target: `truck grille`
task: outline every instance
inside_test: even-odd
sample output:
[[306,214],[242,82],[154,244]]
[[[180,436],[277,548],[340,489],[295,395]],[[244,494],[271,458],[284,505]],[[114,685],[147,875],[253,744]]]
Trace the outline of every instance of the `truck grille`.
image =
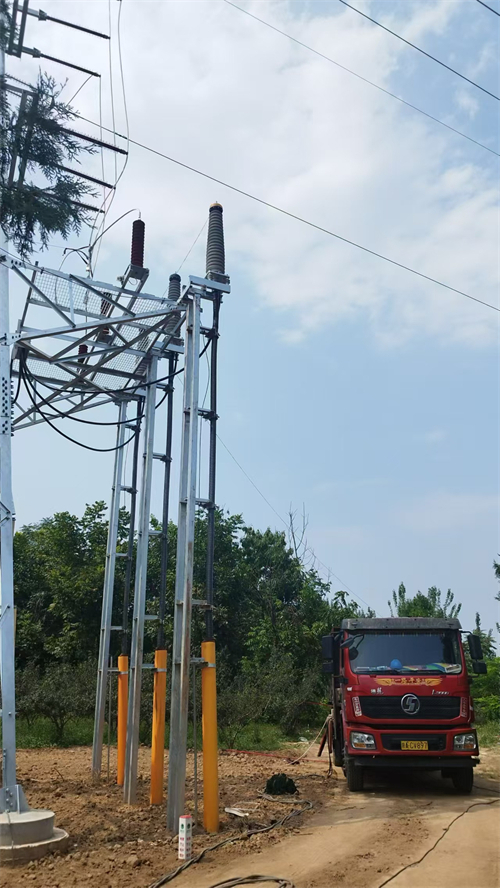
[[415,740],[420,741],[424,740],[428,742],[428,750],[436,752],[446,750],[446,735],[442,734],[436,734],[432,735],[428,734],[414,735],[406,733],[402,734],[381,734],[383,748],[388,750],[401,751],[401,741]]
[[460,713],[460,697],[434,697],[426,696],[418,697],[420,704],[420,710],[414,715],[406,715],[401,706],[402,696],[385,697],[381,696],[363,696],[359,698],[363,715],[373,719],[389,721],[395,719],[440,719],[444,720],[458,717]]

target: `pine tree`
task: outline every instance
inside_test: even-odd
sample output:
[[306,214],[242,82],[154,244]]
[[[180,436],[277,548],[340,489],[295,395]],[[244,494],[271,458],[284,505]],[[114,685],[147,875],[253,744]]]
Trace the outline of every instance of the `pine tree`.
[[[66,239],[72,231],[79,232],[83,223],[90,221],[92,211],[82,205],[82,199],[95,194],[91,186],[61,169],[69,162],[78,163],[82,154],[87,155],[96,149],[92,146],[82,146],[79,140],[65,129],[77,115],[72,107],[58,100],[62,89],[53,78],[40,72],[36,86],[26,90],[26,102],[18,102],[15,109],[9,100],[9,87],[6,79],[0,85],[0,109],[1,121],[0,144],[0,227],[23,258],[33,251],[37,237],[45,249],[52,235],[58,234]],[[11,24],[7,0],[0,0],[0,39],[3,49],[7,47]],[[9,182],[11,168],[17,165],[17,176]]]

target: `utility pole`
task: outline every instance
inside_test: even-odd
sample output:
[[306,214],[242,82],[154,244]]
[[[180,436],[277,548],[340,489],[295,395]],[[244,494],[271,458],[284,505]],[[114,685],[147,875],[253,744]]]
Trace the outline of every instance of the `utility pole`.
[[[210,208],[207,248],[207,272],[205,278],[190,277],[190,284],[183,296],[188,305],[185,340],[185,373],[183,427],[181,449],[173,647],[172,654],[172,677],[167,814],[167,826],[173,833],[177,832],[180,815],[184,814],[189,683],[192,663],[202,666],[202,679],[205,828],[210,831],[218,831],[217,727],[215,673],[215,644],[213,640],[213,580],[215,521],[216,367],[218,324],[218,311],[223,294],[230,292],[229,278],[224,274],[224,244],[221,204],[214,204]],[[214,329],[202,331],[212,339],[211,397],[210,410],[199,409],[199,350],[201,301],[212,302],[214,313]],[[193,573],[195,516],[197,506],[208,509],[207,582],[207,597],[204,601],[193,599]],[[196,485],[198,466],[198,418],[210,421],[209,486],[209,499],[196,499]],[[202,657],[191,659],[191,614],[193,605],[203,608],[206,614],[206,640],[202,646]]]
[[188,710],[189,698],[189,680],[191,661],[191,632],[192,590],[194,555],[194,530],[195,526],[198,443],[199,353],[200,344],[200,295],[190,296],[186,321],[184,401],[180,472],[176,575],[174,609],[174,631],[172,655],[172,675],[167,826],[172,832],[176,832],[180,815],[184,813]]
[[[214,587],[214,565],[216,502],[216,456],[217,434],[217,360],[219,329],[219,316],[222,293],[213,291],[210,374],[210,403],[208,417],[210,433],[209,438],[209,457],[207,535],[206,582],[205,636],[201,648],[201,654],[205,664],[202,668],[202,722],[203,746],[204,827],[209,832],[217,832],[219,828],[218,746],[216,675],[216,655],[213,625]],[[222,206],[217,203],[210,207],[206,257],[206,279],[228,283],[229,279],[225,273],[225,255]]]
[[[25,854],[27,833],[31,842],[48,851],[63,850],[68,841],[68,833],[54,827],[54,814],[50,811],[31,811],[21,786],[17,781],[16,765],[15,645],[14,581],[13,572],[13,545],[15,514],[12,487],[12,402],[10,358],[11,348],[9,312],[9,274],[7,265],[0,261],[0,683],[2,695],[2,787],[0,791],[0,859],[14,861],[20,857],[29,859],[30,853]],[[4,109],[6,105],[5,38],[8,27],[3,6],[0,10],[0,90],[1,110],[0,129],[5,132]],[[7,238],[0,228],[0,258],[7,253]],[[6,170],[2,167],[0,184],[2,200],[5,185],[4,176]]]
[[124,798],[128,804],[133,804],[136,800],[138,749],[139,744],[140,710],[143,661],[143,648],[148,556],[152,473],[154,452],[155,406],[158,357],[152,354],[147,371],[144,416],[144,450],[139,503],[139,515],[133,614],[128,709],[126,755],[124,783]]
[[[13,582],[13,540],[15,516],[12,489],[11,437],[12,433],[11,378],[10,372],[9,275],[7,266],[1,263],[0,268],[0,546],[1,558],[0,581],[0,674],[2,694],[2,743],[3,785],[0,796],[0,811],[19,812],[28,807],[16,778],[15,678],[14,648],[15,632]],[[0,39],[0,92],[2,103],[6,95],[5,60],[5,43]],[[7,239],[0,229],[0,253],[7,251]],[[0,10],[0,30],[6,33],[7,25],[4,12]],[[7,124],[2,114],[0,124],[2,131]],[[2,181],[0,185],[3,191],[5,184],[2,171]]]

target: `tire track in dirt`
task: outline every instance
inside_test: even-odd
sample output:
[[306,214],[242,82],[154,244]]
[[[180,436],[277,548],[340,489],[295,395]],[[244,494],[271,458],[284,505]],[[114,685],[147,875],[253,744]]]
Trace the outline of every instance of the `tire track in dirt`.
[[[230,861],[224,861],[222,855],[188,871],[175,881],[176,888],[207,888],[222,880],[257,872],[289,877],[298,888],[378,888],[385,883],[392,888],[464,888],[498,888],[498,845],[500,818],[500,805],[491,805],[495,784],[475,789],[473,796],[459,796],[436,775],[422,775],[416,780],[397,776],[384,785],[378,783],[376,792],[367,792],[354,795],[343,792],[311,820],[301,832],[259,852],[249,844],[236,858],[233,850]],[[452,821],[477,802],[490,804],[474,808],[450,827]],[[413,866],[426,852],[427,856],[421,864]],[[403,867],[408,867],[402,874],[392,877]],[[431,850],[437,839],[441,839],[435,850]]]

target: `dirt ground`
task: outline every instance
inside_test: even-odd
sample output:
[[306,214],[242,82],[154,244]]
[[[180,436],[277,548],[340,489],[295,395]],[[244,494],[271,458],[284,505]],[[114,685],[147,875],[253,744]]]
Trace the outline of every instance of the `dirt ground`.
[[[392,773],[368,780],[364,793],[350,794],[338,769],[328,778],[326,759],[313,759],[313,752],[298,764],[291,764],[279,754],[255,755],[222,752],[220,759],[221,807],[237,807],[249,812],[250,826],[267,826],[298,807],[297,800],[309,800],[314,806],[287,826],[247,838],[213,852],[175,879],[176,888],[208,888],[221,880],[256,872],[288,877],[300,888],[381,888],[389,880],[393,888],[496,888],[499,884],[498,853],[500,834],[500,804],[496,802],[500,769],[500,749],[483,751],[472,796],[458,796],[449,782],[434,774],[405,776]],[[56,812],[56,825],[67,830],[71,839],[67,852],[25,865],[1,867],[0,888],[80,888],[145,888],[177,866],[177,844],[166,832],[164,806],[149,806],[149,749],[140,749],[138,806],[130,807],[123,804],[122,791],[112,783],[92,784],[90,775],[91,749],[75,748],[19,751],[19,779],[33,808],[49,808]],[[299,790],[292,804],[261,798],[267,777],[281,770],[294,778]],[[194,839],[194,854],[224,838],[239,835],[241,829],[233,816],[223,813],[219,837],[205,835],[200,827]],[[188,757],[187,810],[193,812],[193,756]],[[115,766],[115,751],[111,751],[111,775]],[[295,757],[304,746],[292,750]],[[202,820],[202,797],[198,809]]]

